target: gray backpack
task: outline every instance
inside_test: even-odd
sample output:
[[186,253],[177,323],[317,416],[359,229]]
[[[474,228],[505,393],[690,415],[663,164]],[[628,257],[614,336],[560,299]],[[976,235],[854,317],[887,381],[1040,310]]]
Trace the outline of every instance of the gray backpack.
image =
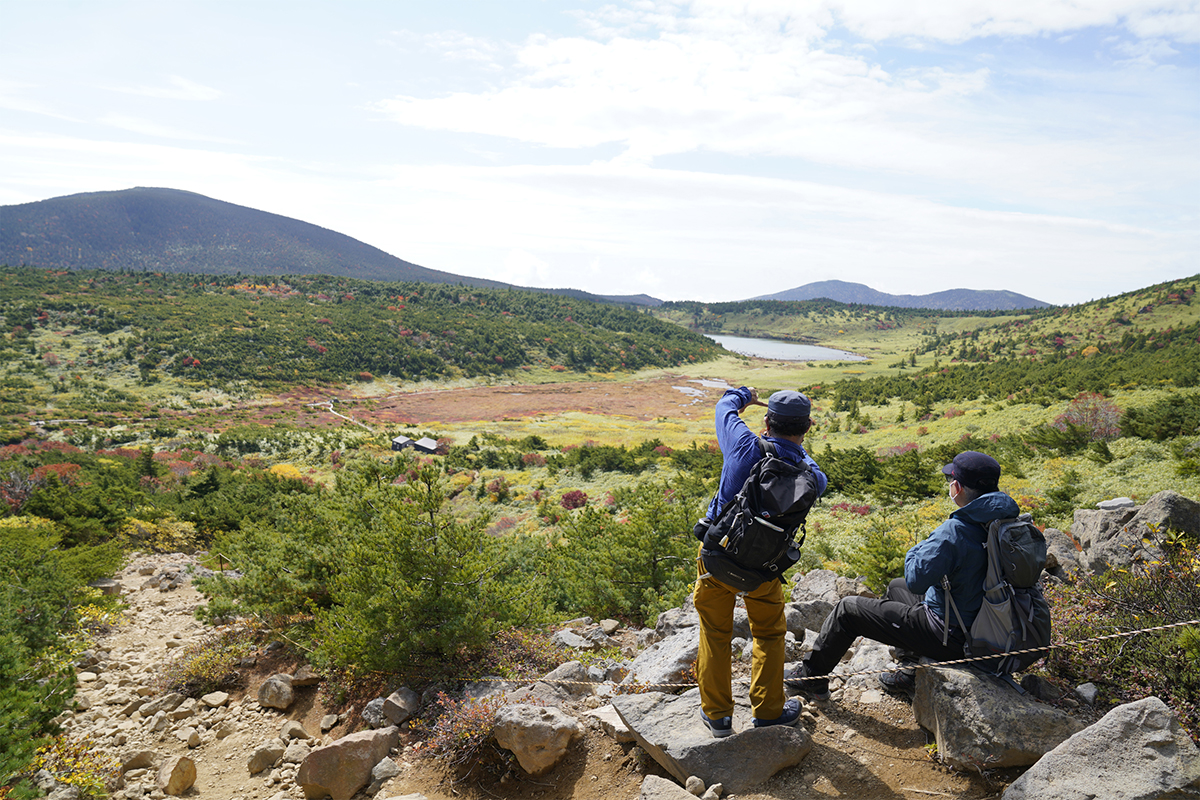
[[[977,663],[998,676],[1023,670],[1046,655],[1051,641],[1050,608],[1037,584],[1046,562],[1047,546],[1042,532],[1033,524],[1031,516],[1026,513],[1018,517],[992,521],[988,527],[987,552],[988,566],[982,606],[970,629],[964,649],[968,657],[998,655],[996,659]],[[961,628],[967,630],[951,595],[948,576],[944,576],[942,583],[947,600]],[[949,619],[945,623],[943,645],[948,641]],[[1028,649],[1037,649],[1028,653],[1012,653]]]

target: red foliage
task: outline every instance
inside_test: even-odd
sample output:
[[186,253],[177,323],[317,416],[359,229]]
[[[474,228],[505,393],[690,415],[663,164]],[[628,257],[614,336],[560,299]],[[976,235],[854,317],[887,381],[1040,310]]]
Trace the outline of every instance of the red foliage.
[[566,492],[562,497],[560,503],[563,508],[568,509],[574,509],[584,507],[587,503],[587,494],[581,490],[576,489]]
[[69,483],[74,475],[79,472],[81,468],[79,464],[63,463],[41,465],[34,469],[31,475],[31,479],[35,481],[43,481],[49,474],[54,474],[64,483]]

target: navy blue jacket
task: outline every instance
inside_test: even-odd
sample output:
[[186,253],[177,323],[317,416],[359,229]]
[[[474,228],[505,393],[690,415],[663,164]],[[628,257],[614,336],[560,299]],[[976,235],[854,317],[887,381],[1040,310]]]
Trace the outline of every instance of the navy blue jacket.
[[1016,517],[1021,513],[1017,503],[1005,493],[997,491],[983,495],[955,512],[926,539],[912,547],[905,556],[905,577],[908,588],[916,594],[924,594],[924,604],[944,621],[948,619],[951,625],[957,627],[957,619],[947,607],[941,582],[944,575],[949,577],[954,602],[966,626],[970,628],[982,604],[987,565],[985,545],[987,540],[986,526],[993,520]]
[[[724,458],[718,492],[710,503],[707,513],[709,519],[715,520],[726,503],[732,500],[741,489],[754,466],[763,456],[757,436],[742,419],[738,411],[751,401],[751,391],[746,387],[727,390],[716,405],[715,425],[718,444]],[[785,439],[773,437],[762,437],[775,445],[778,457],[793,464],[807,463],[813,470],[817,484],[819,497],[826,490],[828,479],[804,448]]]

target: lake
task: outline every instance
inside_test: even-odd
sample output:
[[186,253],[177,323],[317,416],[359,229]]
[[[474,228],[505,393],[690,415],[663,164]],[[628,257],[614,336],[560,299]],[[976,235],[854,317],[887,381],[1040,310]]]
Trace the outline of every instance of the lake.
[[708,337],[730,351],[742,354],[766,359],[796,361],[840,360],[851,361],[867,360],[864,356],[836,349],[774,340],[720,335],[708,335]]

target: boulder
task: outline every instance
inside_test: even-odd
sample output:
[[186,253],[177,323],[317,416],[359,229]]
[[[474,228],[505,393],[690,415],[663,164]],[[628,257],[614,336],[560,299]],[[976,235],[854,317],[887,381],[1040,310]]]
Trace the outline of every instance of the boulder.
[[699,615],[695,609],[693,598],[689,595],[682,607],[670,609],[659,614],[654,630],[657,640],[668,638],[688,628],[693,628],[699,625]]
[[420,696],[407,687],[402,687],[394,692],[385,699],[382,710],[385,717],[393,724],[398,725],[405,722],[414,716],[420,708]]
[[123,587],[120,581],[115,580],[111,578],[100,578],[89,583],[88,586],[99,590],[103,596],[116,596],[120,594]]
[[[1081,544],[1084,562],[1093,572],[1101,573],[1110,567],[1125,567],[1137,559],[1156,559],[1162,556],[1161,550],[1152,543],[1157,540],[1153,532],[1179,531],[1194,536],[1200,536],[1200,503],[1168,490],[1154,494],[1141,508],[1122,508],[1110,510],[1076,510],[1071,533]],[[1151,544],[1144,544],[1142,539],[1149,539]]]
[[604,619],[598,623],[600,630],[607,635],[611,636],[620,628],[621,624],[618,620],[610,619]]
[[894,665],[889,646],[863,638],[853,652],[853,656],[847,661],[843,660],[833,670],[834,675],[859,673],[863,672],[872,673],[856,675],[845,679],[846,686],[862,688],[879,688],[878,674]]
[[495,738],[500,746],[513,752],[523,770],[534,776],[543,774],[553,767],[565,754],[571,740],[582,732],[582,727],[577,720],[557,709],[527,705],[516,705],[503,708],[497,713],[494,731]]
[[623,681],[624,684],[635,683],[654,685],[681,683],[692,668],[698,656],[700,631],[698,627],[685,627],[680,632],[659,641],[640,653],[630,665],[630,672]]
[[302,763],[295,779],[305,793],[305,797],[315,800],[329,795],[335,800],[349,800],[353,795],[370,782],[371,771],[390,751],[398,741],[399,729],[392,726],[383,729],[364,731],[346,736],[328,745],[312,750]]
[[1004,791],[1003,800],[1072,800],[1097,796],[1096,787],[1103,787],[1103,796],[1109,800],[1147,800],[1176,795],[1189,796],[1200,787],[1200,752],[1166,705],[1155,696],[1116,707],[1095,724],[1075,734],[1049,752]]
[[310,665],[304,664],[293,674],[292,686],[295,688],[316,685],[324,679],[314,671]]
[[201,698],[202,702],[209,708],[215,708],[223,706],[227,703],[230,697],[228,693],[221,691],[216,691],[205,695]]
[[120,764],[120,772],[124,773],[134,769],[144,769],[152,767],[158,757],[154,751],[144,749],[127,751],[121,754],[119,758]]
[[801,727],[776,726],[752,728],[752,713],[747,701],[737,701],[734,714],[734,735],[717,740],[700,720],[699,691],[694,689],[678,696],[652,692],[614,697],[613,705],[624,722],[633,732],[639,744],[665,769],[682,783],[694,774],[707,784],[721,783],[732,793],[743,793],[762,783],[781,770],[799,764],[813,748],[811,736]]
[[362,712],[361,717],[363,722],[372,728],[379,728],[384,726],[385,720],[383,710],[385,698],[375,698],[366,704]]
[[1055,576],[1065,578],[1081,569],[1080,554],[1073,539],[1065,533],[1056,529],[1049,528],[1044,531],[1047,548],[1047,554],[1046,571]]
[[280,738],[286,741],[293,739],[308,739],[310,737],[303,724],[295,720],[287,720],[282,726],[280,734]]
[[833,609],[834,604],[828,602],[824,600],[812,600],[796,603],[789,603],[785,605],[785,615],[788,631],[794,633],[800,641],[804,641],[804,634],[806,630],[820,631],[825,620]]
[[831,570],[812,570],[800,576],[793,576],[792,580],[791,603],[803,603],[818,600],[834,605],[841,597],[838,591],[838,575]]
[[260,687],[257,696],[260,706],[285,710],[290,707],[294,699],[294,694],[292,686],[292,675],[284,673],[278,673],[269,677]]
[[195,764],[191,759],[185,756],[175,756],[167,760],[157,772],[155,784],[158,789],[168,796],[181,796],[193,786],[197,777],[197,772]]
[[564,647],[579,650],[588,651],[597,649],[597,643],[571,630],[565,629],[553,634],[551,638],[552,643]]
[[943,761],[958,768],[977,770],[1030,765],[1082,728],[1082,723],[1063,712],[1020,693],[1003,681],[972,670],[929,666],[918,669],[913,709],[917,723],[935,734],[939,753]]

